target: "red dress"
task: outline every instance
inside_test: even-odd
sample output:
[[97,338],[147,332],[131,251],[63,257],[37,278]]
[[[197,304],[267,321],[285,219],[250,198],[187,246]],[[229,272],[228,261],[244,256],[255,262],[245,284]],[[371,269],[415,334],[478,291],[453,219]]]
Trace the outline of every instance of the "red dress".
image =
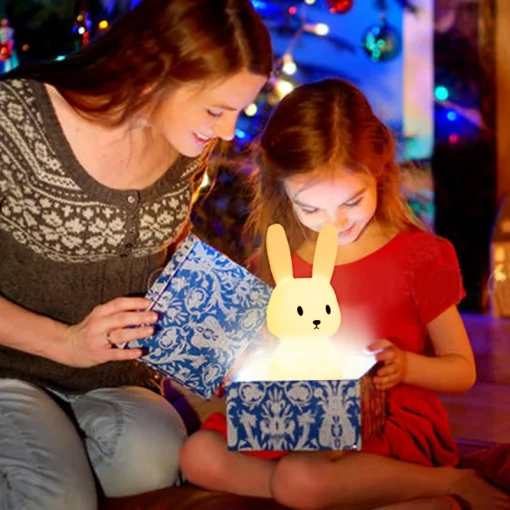
[[[456,253],[450,242],[427,232],[414,230],[400,233],[377,251],[359,260],[335,267],[332,282],[342,314],[342,321],[335,339],[336,345],[347,353],[357,352],[377,340],[386,338],[403,350],[421,354],[432,353],[425,326],[453,305],[457,305],[465,295]],[[457,463],[457,453],[445,409],[434,392],[402,384],[387,391],[387,418],[383,430],[364,444],[361,450],[427,466],[451,466]],[[226,435],[226,419],[221,413],[215,413],[204,421],[202,428],[216,430]],[[293,254],[294,277],[312,277],[312,266]],[[279,458],[287,452],[252,452],[256,456],[266,458]]]

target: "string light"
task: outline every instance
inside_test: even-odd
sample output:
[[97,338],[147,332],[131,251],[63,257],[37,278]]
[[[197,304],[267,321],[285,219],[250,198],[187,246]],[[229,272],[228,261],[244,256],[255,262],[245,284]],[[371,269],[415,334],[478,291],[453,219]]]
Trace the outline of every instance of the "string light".
[[329,34],[329,26],[323,23],[318,23],[315,27],[315,33],[322,36]]
[[257,104],[253,103],[247,107],[244,111],[244,112],[247,116],[251,117],[255,116],[258,110]]
[[288,81],[283,79],[278,79],[275,85],[275,91],[282,97],[286,96],[288,94],[293,91],[295,87],[292,83]]
[[289,54],[285,54],[283,58],[283,63],[282,70],[285,74],[290,76],[295,74],[297,70],[297,66],[292,57],[293,56]]
[[449,97],[449,92],[447,88],[443,86],[437,86],[435,89],[434,94],[437,100],[442,101],[446,101]]

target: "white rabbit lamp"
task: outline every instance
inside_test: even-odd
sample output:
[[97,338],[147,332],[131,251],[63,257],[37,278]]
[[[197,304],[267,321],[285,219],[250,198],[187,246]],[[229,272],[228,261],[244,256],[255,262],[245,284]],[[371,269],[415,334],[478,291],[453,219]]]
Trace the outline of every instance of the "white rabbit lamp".
[[313,273],[311,278],[294,278],[290,250],[284,228],[279,224],[273,224],[267,230],[267,250],[270,268],[276,284],[269,301],[267,311],[267,326],[270,332],[280,339],[280,343],[276,349],[269,368],[269,380],[338,380],[342,378],[339,352],[329,339],[339,328],[341,321],[341,315],[336,296],[330,282],[334,269],[338,243],[338,235],[336,227],[331,224],[324,225],[319,234],[316,246],[313,263]]

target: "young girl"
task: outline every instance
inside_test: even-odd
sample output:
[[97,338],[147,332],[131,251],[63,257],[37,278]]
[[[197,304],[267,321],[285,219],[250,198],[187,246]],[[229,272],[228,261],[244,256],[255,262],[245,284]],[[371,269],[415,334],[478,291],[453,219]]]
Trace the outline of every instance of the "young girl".
[[[510,500],[471,471],[456,470],[457,456],[446,413],[434,392],[465,392],[475,383],[475,365],[468,338],[456,306],[465,294],[455,253],[451,243],[421,229],[411,217],[400,195],[399,169],[395,161],[395,146],[389,130],[376,117],[362,92],[343,80],[331,79],[298,87],[278,104],[261,137],[261,167],[258,194],[250,223],[263,240],[269,224],[280,223],[285,229],[293,255],[294,276],[311,277],[316,235],[324,223],[331,222],[338,227],[338,249],[332,282],[343,316],[336,343],[342,352],[373,351],[382,365],[373,380],[378,388],[387,392],[387,419],[383,430],[367,442],[360,453],[325,452],[251,455],[226,451],[224,416],[213,414],[198,432],[189,439],[181,452],[181,468],[188,481],[210,489],[272,498],[291,508],[314,509],[334,507],[364,509],[388,506],[395,509],[460,508],[455,500],[468,502],[476,510],[510,508]],[[257,272],[266,282],[272,282],[264,240],[258,253]]]

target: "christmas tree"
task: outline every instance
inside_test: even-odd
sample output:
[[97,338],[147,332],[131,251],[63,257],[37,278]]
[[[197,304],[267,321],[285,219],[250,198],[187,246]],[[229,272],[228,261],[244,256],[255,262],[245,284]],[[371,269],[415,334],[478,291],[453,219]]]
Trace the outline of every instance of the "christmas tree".
[[[402,43],[400,31],[389,23],[386,16],[388,9],[397,7],[416,13],[417,9],[410,0],[370,0],[372,10],[378,15],[372,24],[368,23],[360,39],[354,42],[343,36],[344,30],[331,30],[328,21],[345,19],[359,1],[365,7],[369,0],[252,0],[252,3],[267,25],[275,42],[275,71],[258,97],[240,115],[235,141],[231,146],[230,161],[236,161],[235,156],[247,148],[262,128],[275,105],[297,85],[338,74],[338,66],[332,66],[332,60],[327,58],[306,62],[300,61],[299,54],[312,44],[323,44],[328,54],[336,56],[358,54],[359,58],[377,65],[392,61],[401,53]],[[112,22],[128,10],[133,8],[140,0],[4,0],[4,13],[15,32],[14,47],[22,63],[36,60],[64,58],[107,30]],[[246,256],[241,239],[241,233],[248,213],[249,195],[246,190],[245,177],[234,165],[219,165],[216,175],[207,175],[203,190],[210,191],[210,182],[215,181],[215,185],[206,200],[199,200],[193,215],[196,229],[212,244],[234,259],[243,260]],[[341,77],[350,78],[347,73]]]

